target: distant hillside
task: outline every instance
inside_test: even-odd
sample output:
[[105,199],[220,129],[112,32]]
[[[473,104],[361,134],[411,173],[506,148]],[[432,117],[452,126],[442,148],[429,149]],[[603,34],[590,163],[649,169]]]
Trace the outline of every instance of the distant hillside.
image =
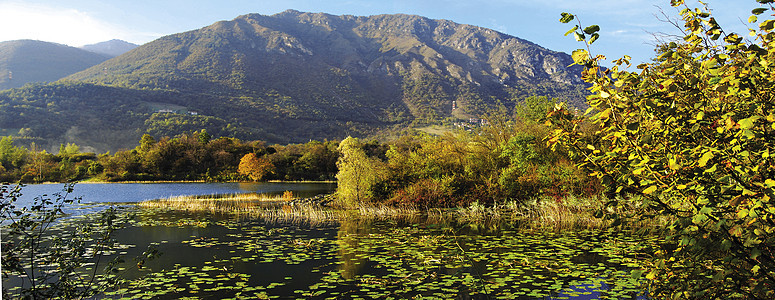
[[27,83],[36,82],[45,82],[54,81],[100,63],[108,59],[108,56],[103,55],[64,45],[53,43],[31,40],[17,40],[15,41],[0,42],[0,89],[20,87]]
[[[118,111],[112,107],[121,104],[129,111],[120,111],[123,134],[137,137],[146,132],[156,135],[173,135],[200,128],[245,139],[259,139],[282,143],[372,134],[385,129],[438,123],[481,116],[496,103],[512,106],[523,97],[546,94],[581,106],[585,95],[578,66],[567,68],[572,62],[570,55],[549,50],[530,42],[485,28],[410,15],[384,15],[364,17],[306,13],[290,10],[273,16],[249,14],[197,30],[166,36],[71,76],[61,83],[0,94],[0,106],[14,107],[13,112],[0,112],[0,129],[39,128],[28,131],[53,142],[69,139],[94,141],[90,133],[118,120],[106,117]],[[70,119],[80,119],[84,122],[61,121],[57,129],[39,126],[30,114],[29,102],[39,103],[34,112],[48,115],[53,119],[65,117],[56,110],[70,110]],[[25,115],[26,119],[18,121],[14,116]],[[101,113],[98,108],[108,109],[111,113]],[[68,106],[83,108],[72,111]]]
[[137,47],[138,45],[121,40],[117,39],[113,39],[113,40],[87,45],[80,47],[81,49],[100,54],[106,55],[110,57],[115,57],[127,52]]

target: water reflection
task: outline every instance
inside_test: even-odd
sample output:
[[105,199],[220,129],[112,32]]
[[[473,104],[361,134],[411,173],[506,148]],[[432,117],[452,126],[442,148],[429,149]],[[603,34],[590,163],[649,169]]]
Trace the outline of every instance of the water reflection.
[[371,233],[373,220],[366,220],[352,218],[341,220],[337,234],[336,242],[339,247],[339,255],[341,275],[343,279],[352,280],[367,266],[368,258],[368,253],[364,250],[369,248],[361,244],[362,242],[359,237],[366,236]]
[[[397,218],[371,219],[354,216],[339,218],[337,222],[312,223],[274,218],[270,221],[245,215],[199,213],[135,208],[136,222],[115,234],[118,242],[137,246],[127,250],[124,276],[132,280],[121,289],[104,296],[110,298],[135,298],[174,299],[184,297],[213,298],[263,298],[273,296],[284,298],[410,298],[415,297],[473,299],[481,298],[526,299],[596,299],[601,297],[624,298],[643,297],[637,281],[629,277],[630,269],[638,267],[637,255],[656,240],[619,233],[592,232],[558,233],[522,230],[515,222],[461,220],[438,214]],[[157,243],[162,256],[138,269],[131,259],[153,243]],[[276,187],[279,193],[287,189]]]
[[[81,183],[75,184],[71,197],[81,197],[84,203],[118,203],[133,202],[178,196],[252,193],[281,194],[285,191],[293,191],[295,195],[302,197],[309,197],[334,191],[336,187],[336,183],[289,183],[277,182],[255,183],[238,183],[233,183]],[[57,183],[37,184],[25,185],[22,189],[22,197],[19,202],[31,201],[34,197],[44,194],[50,195],[54,193],[61,192],[64,185]]]

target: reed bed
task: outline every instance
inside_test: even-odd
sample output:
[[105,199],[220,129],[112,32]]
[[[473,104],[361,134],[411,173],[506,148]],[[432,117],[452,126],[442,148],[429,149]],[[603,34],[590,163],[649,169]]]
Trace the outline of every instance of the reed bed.
[[[399,207],[380,205],[361,204],[357,208],[347,210],[324,207],[312,202],[297,201],[291,192],[286,192],[282,195],[251,194],[216,195],[210,196],[181,196],[140,202],[140,207],[218,213],[229,213],[258,218],[275,223],[291,223],[324,224],[338,222],[344,219],[415,221],[433,223],[473,223],[516,222],[526,229],[565,231],[595,229],[603,229],[612,227],[612,220],[594,217],[594,212],[604,207],[605,199],[568,197],[563,199],[545,198],[536,198],[525,202],[511,201],[489,206],[475,202],[466,207],[449,209],[435,208],[424,210],[409,206]],[[641,229],[656,229],[663,228],[672,220],[662,219],[636,220],[628,222],[624,226]],[[634,212],[634,207],[626,207],[612,213],[623,215]]]
[[198,196],[179,196],[162,199],[151,200],[140,202],[139,206],[144,208],[165,209],[198,212],[223,213],[229,213],[258,218],[271,222],[320,224],[335,221],[341,213],[333,210],[327,209],[318,205],[310,204],[299,205],[292,201],[296,199],[291,192],[287,191],[280,195],[258,194],[241,194]]
[[[619,199],[617,207],[606,207],[605,203],[611,200],[597,197],[581,198],[570,196],[562,199],[546,198],[533,199],[524,204],[518,209],[512,210],[512,214],[524,221],[525,227],[563,231],[593,229],[604,229],[616,227],[645,231],[662,232],[674,219],[663,216],[652,218],[638,218],[641,212],[637,204],[641,200],[637,199],[623,200]],[[611,218],[595,217],[595,211],[604,211],[604,215],[611,216],[616,215],[620,217],[618,223]]]
[[248,212],[251,217],[259,218],[271,223],[281,223],[302,224],[317,225],[334,223],[340,219],[343,214],[341,211],[327,209],[318,205],[285,205],[279,208],[259,208]]
[[559,231],[593,229],[601,229],[608,228],[612,221],[594,217],[594,212],[598,207],[599,202],[598,199],[586,199],[581,202],[574,198],[569,197],[561,200],[543,198],[530,200],[519,209],[512,212],[524,221],[524,225],[531,228],[550,229]]
[[421,217],[421,211],[415,207],[409,206],[394,207],[385,205],[373,205],[363,204],[358,206],[357,210],[354,211],[358,217],[370,219],[398,219],[415,220]]
[[142,208],[162,208],[175,210],[196,211],[221,212],[250,212],[261,206],[262,203],[277,203],[287,201],[288,195],[247,194],[233,194],[229,195],[190,196],[177,196],[168,198],[143,201],[138,204]]

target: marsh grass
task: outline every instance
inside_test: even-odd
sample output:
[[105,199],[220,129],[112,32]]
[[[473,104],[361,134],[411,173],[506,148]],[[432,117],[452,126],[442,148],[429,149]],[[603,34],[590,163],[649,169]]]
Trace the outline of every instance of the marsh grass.
[[178,196],[169,198],[150,200],[141,202],[137,205],[143,208],[178,210],[196,212],[223,213],[237,214],[242,216],[259,218],[274,223],[298,223],[319,224],[335,221],[341,213],[314,204],[300,205],[293,203],[294,197],[292,192],[286,191],[282,195],[256,194],[251,193],[222,195],[194,196]]
[[413,206],[405,206],[395,207],[384,205],[380,205],[360,204],[356,210],[351,211],[357,214],[358,217],[369,219],[403,219],[409,221],[420,219],[422,215],[420,210]]
[[481,224],[497,222],[510,222],[517,223],[525,229],[532,229],[566,231],[610,228],[616,226],[623,226],[639,229],[664,229],[670,221],[665,219],[642,219],[631,220],[623,224],[616,224],[610,219],[594,217],[596,211],[607,210],[608,214],[628,215],[634,213],[637,207],[624,205],[614,209],[604,207],[607,200],[595,197],[587,198],[579,198],[571,196],[562,199],[548,198],[535,198],[524,202],[508,201],[488,206],[475,201],[466,207],[452,208],[434,208],[422,210],[412,206],[395,207],[377,204],[361,204],[351,209],[342,209],[325,207],[312,203],[298,203],[291,192],[286,192],[281,195],[257,194],[242,194],[199,196],[181,196],[140,202],[139,207],[189,211],[236,214],[258,218],[275,223],[290,223],[323,224],[338,222],[344,219],[383,220],[396,220],[414,222],[436,223],[440,224],[453,222],[462,223]]
[[612,222],[602,218],[598,218],[594,216],[594,212],[602,206],[602,202],[597,198],[588,198],[580,199],[570,196],[563,199],[545,198],[540,198],[532,199],[521,206],[520,208],[511,212],[524,221],[523,225],[532,228],[551,229],[559,231],[594,229],[601,229],[608,228]]
[[334,223],[341,218],[342,212],[335,210],[327,209],[318,205],[284,205],[278,208],[262,207],[253,209],[249,212],[249,216],[261,219],[270,223],[280,223],[301,224],[318,225]]
[[163,208],[176,210],[193,211],[218,212],[249,212],[263,204],[280,203],[288,200],[281,195],[253,194],[248,193],[244,194],[219,195],[197,196],[177,196],[168,198],[143,201],[138,204],[141,208]]

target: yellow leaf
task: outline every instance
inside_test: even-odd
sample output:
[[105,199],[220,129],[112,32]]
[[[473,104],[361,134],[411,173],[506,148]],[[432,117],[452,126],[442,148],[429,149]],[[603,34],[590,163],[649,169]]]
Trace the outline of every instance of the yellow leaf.
[[600,113],[596,116],[600,119],[607,119],[609,118],[611,113],[611,109],[609,108]]
[[700,167],[704,167],[706,166],[708,161],[714,157],[714,154],[710,151],[708,151],[703,154],[698,163],[699,168]]
[[761,117],[757,116],[754,116],[752,117],[740,120],[738,123],[739,124],[741,129],[750,129],[754,127],[756,123],[756,121]]
[[725,128],[726,130],[730,130],[730,129],[734,128],[735,124],[736,124],[732,119],[731,117],[730,117],[725,120]]
[[574,60],[574,64],[581,64],[585,61],[589,59],[589,55],[587,51],[582,49],[577,49],[572,52],[572,59]]
[[656,278],[656,274],[653,272],[651,272],[647,274],[646,277],[649,280],[654,280]]
[[657,186],[651,186],[647,188],[642,192],[645,194],[650,194],[656,191],[657,190]]
[[669,158],[669,163],[668,165],[671,170],[676,170],[680,169],[680,165],[677,163],[677,159],[673,158],[671,158],[670,160]]

